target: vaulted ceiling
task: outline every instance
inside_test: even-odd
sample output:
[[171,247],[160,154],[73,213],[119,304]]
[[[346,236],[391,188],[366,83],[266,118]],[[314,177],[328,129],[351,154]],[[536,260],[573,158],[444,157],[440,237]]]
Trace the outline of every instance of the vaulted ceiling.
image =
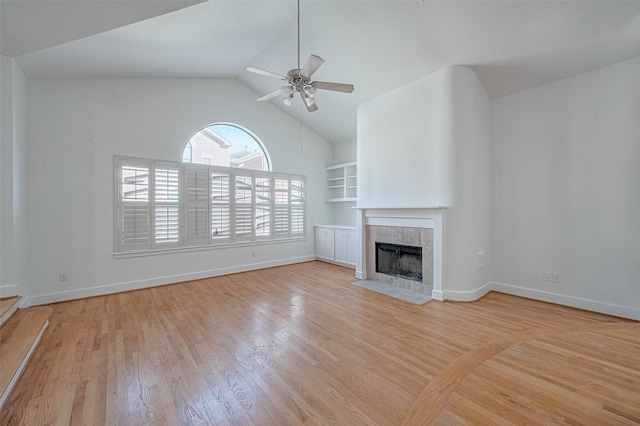
[[[490,96],[499,97],[640,55],[640,1],[511,1],[355,0],[351,1],[301,0],[301,61],[313,52],[327,61],[313,76],[318,80],[354,83],[356,90],[351,94],[323,91],[316,95],[319,110],[310,114],[297,99],[289,108],[276,97],[271,101],[333,143],[356,139],[356,109],[360,103],[449,65],[469,65],[478,73]],[[3,55],[13,57],[28,77],[216,77],[235,78],[256,91],[257,96],[274,91],[283,84],[279,80],[245,72],[244,67],[250,65],[282,74],[297,66],[297,8],[295,0],[170,1],[140,0],[105,1],[97,0],[0,0],[0,50]]]

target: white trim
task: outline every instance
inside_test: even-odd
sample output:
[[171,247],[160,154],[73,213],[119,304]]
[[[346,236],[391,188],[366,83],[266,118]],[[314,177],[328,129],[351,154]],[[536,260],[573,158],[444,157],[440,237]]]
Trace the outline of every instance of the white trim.
[[456,291],[446,290],[443,292],[438,294],[438,296],[442,295],[443,299],[436,299],[439,300],[448,300],[466,302],[474,301],[480,299],[488,293],[493,290],[493,282],[488,282],[480,287],[476,289],[468,291]]
[[14,283],[10,284],[0,285],[0,298],[4,298],[17,296],[18,292],[17,287],[18,287],[17,283]]
[[28,297],[28,306],[40,305],[83,298],[106,295],[121,292],[135,290],[164,285],[218,276],[267,268],[311,261],[315,260],[315,255],[298,257],[258,263],[202,271],[183,274],[165,276],[142,280],[110,284],[87,288],[46,294]]
[[411,218],[389,217],[365,217],[365,225],[384,226],[400,226],[404,227],[427,228],[434,228],[434,224],[435,220],[432,218]]
[[432,290],[432,299],[434,300],[443,301],[445,300],[444,295],[442,291],[434,290]]
[[586,310],[640,321],[640,309],[636,307],[618,305],[577,297],[554,293],[526,288],[508,284],[492,282],[492,290],[504,293],[562,305]]
[[314,225],[315,228],[326,228],[344,230],[349,230],[356,231],[356,227],[352,226],[336,225]]
[[21,374],[30,358],[31,358],[33,352],[41,339],[42,335],[50,323],[47,319],[42,328],[36,337],[29,350],[24,358],[10,381],[8,385],[0,397],[0,408],[2,407],[7,398]]

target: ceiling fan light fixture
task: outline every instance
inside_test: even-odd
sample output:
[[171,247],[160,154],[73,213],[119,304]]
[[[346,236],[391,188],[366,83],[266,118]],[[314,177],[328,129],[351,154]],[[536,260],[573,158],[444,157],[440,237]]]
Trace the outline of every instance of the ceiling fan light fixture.
[[314,97],[316,93],[317,89],[315,87],[311,86],[307,86],[303,89],[304,95],[310,97]]
[[311,96],[305,94],[303,97],[303,100],[306,106],[309,107],[315,104],[315,99]]
[[293,98],[293,94],[289,94],[291,95],[284,96],[283,99],[283,103],[288,106],[291,106]]

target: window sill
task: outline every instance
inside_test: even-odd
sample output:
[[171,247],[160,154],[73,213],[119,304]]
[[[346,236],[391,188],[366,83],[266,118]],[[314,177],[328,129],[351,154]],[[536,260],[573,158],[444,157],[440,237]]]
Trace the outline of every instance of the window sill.
[[135,251],[119,253],[113,253],[113,258],[119,259],[150,256],[181,253],[199,251],[216,250],[243,247],[268,245],[306,241],[306,236],[301,237],[287,238],[259,241],[241,242],[211,245],[187,247],[160,249],[153,250]]

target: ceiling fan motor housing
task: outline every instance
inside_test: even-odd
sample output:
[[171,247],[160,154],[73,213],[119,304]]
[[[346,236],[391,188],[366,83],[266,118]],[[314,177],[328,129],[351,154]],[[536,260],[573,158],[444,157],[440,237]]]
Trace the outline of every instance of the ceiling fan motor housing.
[[287,74],[287,79],[288,83],[292,85],[297,92],[301,92],[304,88],[306,86],[310,85],[310,77],[303,76],[301,73],[301,69],[291,69]]

